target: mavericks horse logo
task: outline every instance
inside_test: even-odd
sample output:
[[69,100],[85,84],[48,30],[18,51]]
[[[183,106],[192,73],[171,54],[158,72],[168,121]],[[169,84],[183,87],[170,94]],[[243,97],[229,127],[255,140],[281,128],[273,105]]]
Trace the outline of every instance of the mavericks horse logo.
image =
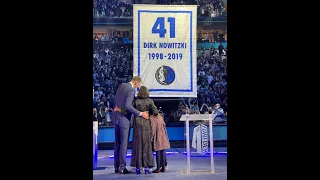
[[160,83],[162,85],[170,85],[175,79],[175,74],[174,70],[170,67],[168,66],[164,66],[164,65],[160,67],[156,70],[155,77],[158,83]]

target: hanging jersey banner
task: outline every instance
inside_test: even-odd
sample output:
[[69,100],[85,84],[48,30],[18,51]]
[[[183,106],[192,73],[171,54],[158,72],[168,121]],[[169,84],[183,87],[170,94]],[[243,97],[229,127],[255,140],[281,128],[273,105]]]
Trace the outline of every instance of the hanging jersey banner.
[[133,7],[133,36],[134,64],[133,75],[142,77],[143,85],[149,88],[150,96],[153,97],[197,97],[197,70],[196,39],[197,17],[197,5],[181,5],[177,6],[171,5],[148,5],[134,4]]

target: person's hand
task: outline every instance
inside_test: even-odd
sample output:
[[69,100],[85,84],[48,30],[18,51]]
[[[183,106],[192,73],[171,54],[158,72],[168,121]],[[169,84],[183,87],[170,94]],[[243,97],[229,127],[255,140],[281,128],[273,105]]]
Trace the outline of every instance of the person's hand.
[[142,112],[141,116],[146,119],[149,119],[149,115],[148,111],[143,111],[145,112]]
[[114,109],[114,112],[121,112],[121,109],[116,106]]

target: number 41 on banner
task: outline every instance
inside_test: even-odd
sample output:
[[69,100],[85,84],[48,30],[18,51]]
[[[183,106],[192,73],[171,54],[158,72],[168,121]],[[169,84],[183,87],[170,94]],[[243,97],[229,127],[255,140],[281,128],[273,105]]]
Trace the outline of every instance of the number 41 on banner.
[[[159,38],[165,38],[166,31],[165,26],[165,17],[158,17],[155,22],[152,28],[152,34],[159,34]],[[175,18],[171,17],[168,17],[167,21],[170,23],[170,38],[175,38]]]

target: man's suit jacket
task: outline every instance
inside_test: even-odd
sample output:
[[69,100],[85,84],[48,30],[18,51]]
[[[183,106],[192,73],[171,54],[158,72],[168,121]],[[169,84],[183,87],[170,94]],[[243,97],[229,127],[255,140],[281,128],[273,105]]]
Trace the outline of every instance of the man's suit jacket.
[[118,88],[115,96],[114,103],[114,107],[117,106],[122,109],[126,110],[127,112],[131,112],[125,115],[120,113],[121,112],[113,112],[112,115],[112,120],[114,125],[116,124],[120,124],[118,125],[125,128],[129,128],[130,126],[131,113],[132,113],[136,116],[138,116],[140,115],[140,111],[136,110],[133,106],[133,102],[134,98],[135,90],[130,83],[122,83]]

